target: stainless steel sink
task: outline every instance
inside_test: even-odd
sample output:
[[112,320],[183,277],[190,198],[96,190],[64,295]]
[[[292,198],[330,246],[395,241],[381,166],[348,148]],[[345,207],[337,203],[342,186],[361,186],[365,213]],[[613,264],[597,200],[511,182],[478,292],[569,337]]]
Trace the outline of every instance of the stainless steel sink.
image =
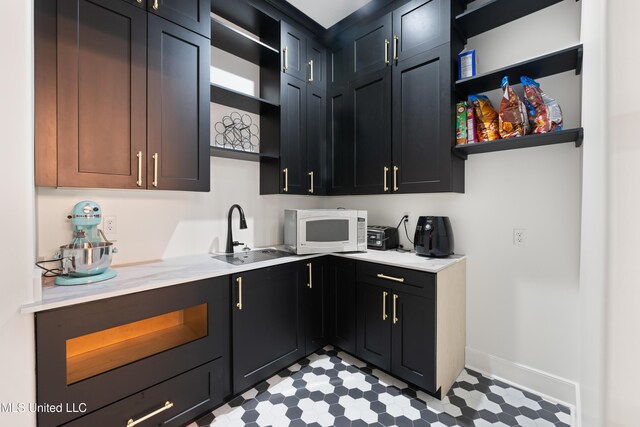
[[275,249],[258,249],[260,250],[245,251],[227,255],[217,255],[211,257],[214,259],[226,262],[235,265],[240,265],[253,263],[291,256],[291,253]]

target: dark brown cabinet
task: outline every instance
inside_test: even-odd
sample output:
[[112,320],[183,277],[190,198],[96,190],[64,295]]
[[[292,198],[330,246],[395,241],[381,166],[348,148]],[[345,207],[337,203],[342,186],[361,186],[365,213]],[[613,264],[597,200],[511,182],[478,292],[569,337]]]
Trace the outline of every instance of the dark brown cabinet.
[[329,292],[329,328],[330,342],[340,348],[354,355],[356,351],[356,261],[344,258],[331,256],[328,260],[328,267],[327,284]]
[[[35,2],[36,40],[35,46],[36,82],[36,134],[35,143],[36,185],[45,186],[209,191],[209,44],[205,38],[145,11],[140,5],[120,0],[59,0],[55,2],[39,1]],[[165,8],[172,2],[163,2]]]
[[209,171],[210,165],[209,150],[210,130],[209,74],[210,52],[209,40],[155,16],[149,14],[148,43],[148,67],[147,140],[147,181],[154,188],[170,190],[186,190],[209,191],[210,181]]
[[[464,163],[451,153],[453,138],[453,105],[451,89],[453,74],[451,63],[452,52],[458,48],[451,40],[451,4],[449,0],[413,0],[384,15],[352,28],[339,36],[330,56],[329,117],[329,194],[365,194],[464,191]],[[348,59],[346,69],[340,66],[345,54]],[[347,97],[344,96],[344,81],[348,81]],[[346,38],[348,48],[341,48]],[[345,169],[354,176],[346,176]]]
[[[51,310],[36,314],[37,374],[37,403],[64,402],[77,408],[83,403],[85,412],[38,412],[38,426],[57,426],[77,418],[77,425],[113,425],[115,412],[125,420],[136,419],[162,407],[168,400],[175,405],[153,419],[156,425],[181,415],[169,425],[183,423],[218,404],[231,393],[229,351],[229,286],[227,277],[206,280]],[[183,385],[193,382],[194,389],[187,391]],[[192,371],[203,365],[208,367],[196,371]]]
[[326,179],[326,53],[324,47],[305,34],[283,21],[281,22],[282,66],[280,100],[280,136],[279,147],[272,141],[263,142],[262,149],[270,153],[274,151],[279,154],[279,168],[276,167],[277,160],[265,158],[261,160],[261,194],[271,194],[276,193],[306,195],[325,195],[327,190]]
[[306,355],[313,353],[327,344],[329,339],[328,332],[328,328],[329,324],[328,319],[328,289],[326,276],[328,272],[328,260],[326,257],[312,259],[307,262],[301,263],[306,275],[304,294],[304,309],[305,339],[306,343],[305,350]]
[[303,270],[298,262],[242,273],[231,276],[232,296],[232,315],[233,385],[234,395],[283,369],[305,355],[305,338],[302,295],[305,282],[301,275]]

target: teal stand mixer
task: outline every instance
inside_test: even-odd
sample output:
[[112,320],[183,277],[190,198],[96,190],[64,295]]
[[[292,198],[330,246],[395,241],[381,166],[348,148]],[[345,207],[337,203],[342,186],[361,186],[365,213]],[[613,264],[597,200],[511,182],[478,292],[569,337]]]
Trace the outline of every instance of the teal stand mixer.
[[100,206],[94,201],[81,201],[74,206],[72,213],[67,218],[71,220],[74,228],[73,235],[73,241],[69,244],[60,247],[60,254],[62,265],[62,274],[56,278],[55,285],[78,285],[99,282],[115,277],[117,273],[110,267],[113,253],[117,252],[112,242],[108,241],[103,232],[98,227],[102,219],[102,212]]

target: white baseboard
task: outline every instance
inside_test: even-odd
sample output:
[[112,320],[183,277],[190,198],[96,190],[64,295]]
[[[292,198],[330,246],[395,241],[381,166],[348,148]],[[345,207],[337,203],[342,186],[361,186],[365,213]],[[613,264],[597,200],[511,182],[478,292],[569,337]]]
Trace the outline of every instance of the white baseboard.
[[467,347],[466,352],[466,366],[471,369],[511,384],[517,387],[539,395],[547,400],[569,406],[575,418],[579,403],[579,383],[514,362]]

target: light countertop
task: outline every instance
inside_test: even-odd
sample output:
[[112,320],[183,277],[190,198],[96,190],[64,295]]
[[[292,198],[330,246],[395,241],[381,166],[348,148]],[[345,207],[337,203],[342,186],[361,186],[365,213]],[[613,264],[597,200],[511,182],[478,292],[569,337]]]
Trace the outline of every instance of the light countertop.
[[[262,268],[324,256],[323,254],[301,256],[297,255],[243,265],[233,265],[212,258],[212,254],[206,254],[173,258],[130,266],[114,267],[118,274],[114,279],[87,285],[61,286],[50,284],[43,287],[41,300],[21,306],[21,313],[31,313],[144,291],[170,286]],[[371,250],[367,252],[356,253],[332,254],[342,257],[434,273],[438,272],[466,258],[455,255],[444,259],[421,257],[409,252],[385,251]]]

